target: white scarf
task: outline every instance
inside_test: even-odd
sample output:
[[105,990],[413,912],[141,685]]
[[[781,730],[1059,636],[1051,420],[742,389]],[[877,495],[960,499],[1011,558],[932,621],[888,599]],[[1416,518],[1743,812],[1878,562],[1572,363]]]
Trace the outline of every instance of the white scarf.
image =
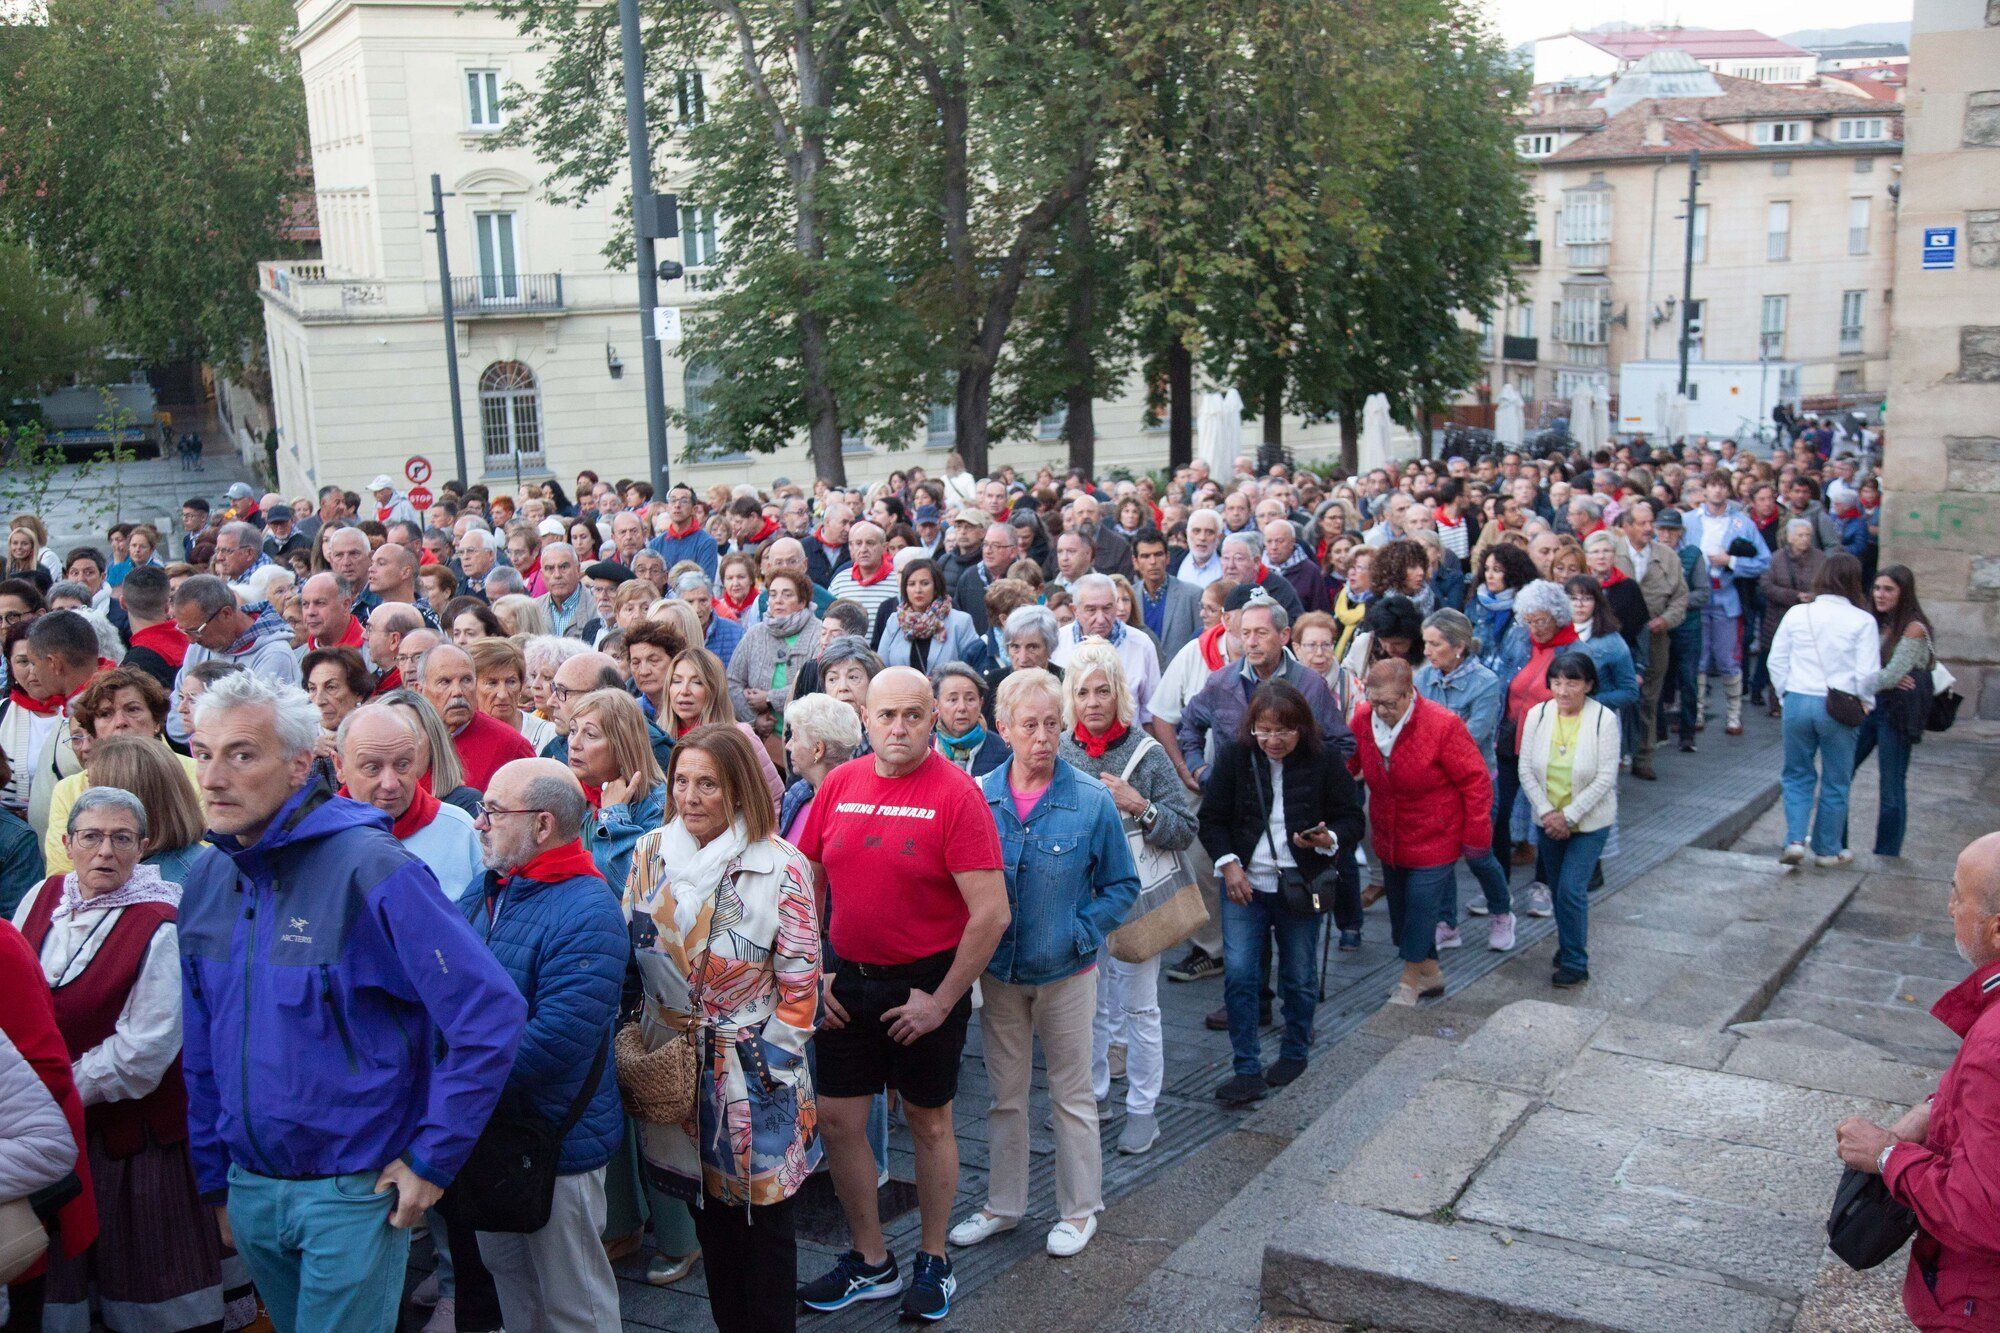
[[725,867],[748,848],[745,822],[739,815],[729,829],[703,846],[697,843],[678,816],[665,827],[659,845],[660,863],[674,899],[675,926],[684,944],[697,923],[702,908],[714,899]]

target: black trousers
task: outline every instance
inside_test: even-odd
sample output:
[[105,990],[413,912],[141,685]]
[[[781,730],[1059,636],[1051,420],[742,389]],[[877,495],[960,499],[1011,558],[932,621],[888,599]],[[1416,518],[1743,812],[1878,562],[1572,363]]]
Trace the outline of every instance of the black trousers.
[[795,1200],[749,1208],[727,1205],[710,1198],[691,1210],[701,1248],[712,1316],[719,1333],[793,1333],[797,1320],[797,1264]]

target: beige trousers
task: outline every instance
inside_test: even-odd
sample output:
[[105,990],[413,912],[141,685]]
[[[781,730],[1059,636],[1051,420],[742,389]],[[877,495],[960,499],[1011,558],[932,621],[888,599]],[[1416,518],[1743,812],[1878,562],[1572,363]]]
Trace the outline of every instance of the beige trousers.
[[988,975],[982,979],[981,1037],[992,1099],[988,1123],[989,1151],[988,1211],[999,1218],[1020,1219],[1026,1212],[1029,1169],[1029,1105],[1034,1039],[1041,1040],[1053,1101],[1056,1151],[1055,1176],[1059,1216],[1074,1220],[1102,1211],[1102,1160],[1098,1118],[1091,1086],[1092,1043],[1098,973],[1094,968],[1043,986],[1007,984]]

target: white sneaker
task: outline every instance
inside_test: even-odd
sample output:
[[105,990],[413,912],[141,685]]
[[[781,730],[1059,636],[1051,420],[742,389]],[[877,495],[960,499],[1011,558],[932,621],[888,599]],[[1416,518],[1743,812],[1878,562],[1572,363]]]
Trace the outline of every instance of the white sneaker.
[[1552,895],[1548,886],[1540,881],[1534,881],[1524,890],[1525,908],[1527,915],[1540,918],[1547,918],[1553,915]]
[[1483,897],[1473,897],[1466,902],[1465,909],[1468,916],[1487,916],[1489,911]]
[[1093,1213],[1079,1226],[1066,1220],[1057,1223],[1047,1234],[1046,1248],[1049,1255],[1060,1258],[1071,1257],[1081,1252],[1094,1236],[1098,1227],[1097,1216]]
[[1815,864],[1822,868],[1830,868],[1849,864],[1853,859],[1853,852],[1848,849],[1844,849],[1834,855],[1819,855],[1815,857]]
[[1512,950],[1516,943],[1516,922],[1513,913],[1494,915],[1489,930],[1489,950],[1502,952]]
[[1012,1229],[1018,1225],[1018,1219],[1005,1219],[992,1215],[982,1209],[952,1228],[948,1234],[948,1240],[953,1246],[968,1247],[976,1245],[993,1236]]
[[1440,922],[1435,928],[1435,947],[1439,950],[1462,948],[1463,944],[1459,931],[1455,928]]
[[456,1326],[455,1313],[455,1299],[451,1297],[442,1297],[437,1301],[430,1317],[423,1327],[422,1333],[455,1333]]
[[1778,858],[1783,865],[1794,866],[1802,864],[1807,857],[1807,848],[1803,842],[1792,842],[1785,845]]

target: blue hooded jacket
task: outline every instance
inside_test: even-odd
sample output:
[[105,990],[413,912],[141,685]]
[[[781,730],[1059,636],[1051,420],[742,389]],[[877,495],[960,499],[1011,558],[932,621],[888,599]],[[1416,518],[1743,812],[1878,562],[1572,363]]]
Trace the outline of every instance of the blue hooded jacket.
[[399,1157],[431,1183],[448,1186],[472,1149],[506,1082],[527,1013],[520,994],[442,892],[430,870],[396,842],[386,813],[334,794],[315,779],[286,801],[253,845],[218,833],[185,878],[177,923],[183,968],[183,1062],[197,1186],[212,1203],[226,1196],[228,1166],[275,1177],[319,1177],[378,1170]]
[[565,1175],[595,1170],[607,1164],[621,1144],[624,1120],[611,1053],[631,946],[618,896],[594,873],[549,883],[490,870],[476,880],[460,901],[460,909],[528,1002],[528,1017],[502,1102],[511,1111],[528,1111],[557,1126],[567,1115],[599,1049],[605,1052],[605,1063],[594,1096],[560,1148],[557,1171]]

